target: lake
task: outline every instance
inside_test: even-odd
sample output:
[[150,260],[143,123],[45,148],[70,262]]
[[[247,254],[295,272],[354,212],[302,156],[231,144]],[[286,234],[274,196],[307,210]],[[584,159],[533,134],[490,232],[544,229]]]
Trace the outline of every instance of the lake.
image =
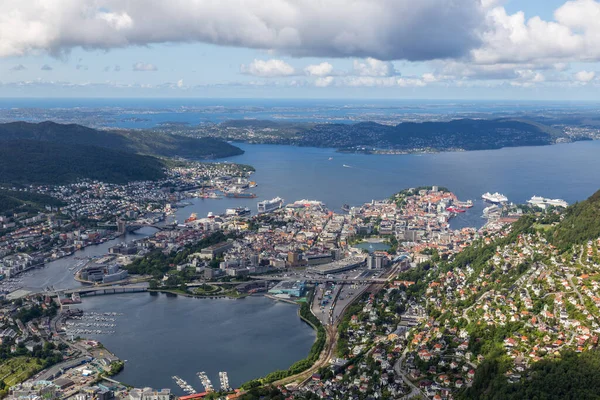
[[89,311],[122,313],[116,320],[115,334],[88,335],[88,337],[99,340],[120,358],[127,361],[125,368],[115,379],[137,387],[172,388],[177,395],[185,395],[171,377],[176,374],[200,391],[202,387],[196,373],[204,370],[215,387],[219,387],[219,371],[227,371],[232,387],[238,387],[246,381],[260,377],[278,369],[286,369],[295,362],[306,357],[316,337],[314,330],[300,319],[295,305],[271,300],[261,296],[253,296],[242,299],[199,299],[145,293],[141,294],[114,295],[85,298],[81,308]]

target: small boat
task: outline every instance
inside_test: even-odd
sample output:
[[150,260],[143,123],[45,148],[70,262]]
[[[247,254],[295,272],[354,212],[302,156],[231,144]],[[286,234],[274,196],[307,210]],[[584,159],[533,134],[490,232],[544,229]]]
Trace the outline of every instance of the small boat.
[[188,217],[185,221],[185,223],[189,223],[197,220],[197,215],[196,213],[192,213],[189,218]]

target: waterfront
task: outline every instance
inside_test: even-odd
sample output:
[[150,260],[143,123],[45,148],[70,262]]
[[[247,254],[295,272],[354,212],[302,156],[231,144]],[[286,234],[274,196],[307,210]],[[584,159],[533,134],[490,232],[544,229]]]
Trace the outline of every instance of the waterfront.
[[235,144],[245,150],[245,154],[226,159],[226,161],[249,164],[257,169],[252,178],[259,186],[250,190],[258,195],[257,199],[192,199],[193,205],[179,210],[176,215],[181,222],[193,212],[203,217],[209,212],[222,213],[225,209],[239,206],[248,207],[255,213],[257,201],[279,196],[289,202],[301,199],[314,199],[323,201],[331,209],[339,211],[344,203],[354,206],[376,199],[384,199],[404,188],[431,185],[446,186],[462,200],[474,200],[474,207],[453,220],[452,227],[481,226],[485,221],[481,216],[485,203],[480,199],[483,193],[497,191],[506,195],[511,202],[524,203],[534,195],[563,199],[570,203],[585,199],[600,188],[600,156],[600,141],[587,141],[552,146],[507,148],[498,150],[412,155],[371,155],[338,153],[333,149],[327,149],[290,146]]
[[43,290],[49,286],[53,286],[57,289],[64,289],[76,287],[83,285],[74,279],[74,271],[69,269],[76,265],[80,260],[77,258],[100,256],[108,253],[109,248],[119,243],[141,239],[154,234],[157,230],[149,227],[145,227],[136,231],[128,233],[125,235],[98,245],[91,245],[71,255],[45,264],[44,267],[33,270],[22,276],[20,286],[32,290],[38,291]]
[[124,370],[114,378],[137,387],[151,386],[159,388],[168,387],[181,396],[185,394],[170,377],[177,374],[198,390],[202,389],[196,373],[205,370],[209,378],[218,386],[218,371],[228,372],[231,385],[237,387],[244,382],[267,374],[278,369],[285,369],[295,362],[306,357],[315,338],[315,332],[297,316],[297,306],[271,300],[261,296],[252,296],[241,300],[221,299],[204,300],[146,293],[85,298],[81,308],[88,311],[121,313],[116,318],[115,334],[88,336],[99,341],[122,359],[128,360]]

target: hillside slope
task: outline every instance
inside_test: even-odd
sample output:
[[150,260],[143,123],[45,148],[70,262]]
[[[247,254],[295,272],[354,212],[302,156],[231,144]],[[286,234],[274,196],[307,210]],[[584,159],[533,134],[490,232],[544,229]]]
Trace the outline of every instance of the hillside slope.
[[192,138],[157,132],[120,130],[106,131],[101,131],[75,124],[60,124],[47,121],[39,123],[16,122],[0,124],[0,141],[21,140],[33,140],[60,143],[98,146],[123,151],[168,157],[207,158],[214,158],[225,157],[242,154],[242,150],[237,147],[223,141],[212,138]]
[[9,215],[16,212],[33,211],[43,211],[45,206],[59,207],[65,204],[63,202],[53,197],[31,192],[14,191],[10,190],[0,190],[0,215]]
[[598,191],[586,200],[575,204],[568,208],[564,219],[557,227],[554,231],[552,238],[553,243],[561,249],[565,250],[576,244],[583,244],[590,240],[597,239],[600,235],[600,191]]
[[0,147],[0,183],[23,184],[63,184],[77,181],[79,179],[84,178],[112,183],[125,183],[136,180],[155,180],[164,177],[163,162],[157,158],[139,155],[96,146],[48,142],[35,140],[11,140],[3,143]]

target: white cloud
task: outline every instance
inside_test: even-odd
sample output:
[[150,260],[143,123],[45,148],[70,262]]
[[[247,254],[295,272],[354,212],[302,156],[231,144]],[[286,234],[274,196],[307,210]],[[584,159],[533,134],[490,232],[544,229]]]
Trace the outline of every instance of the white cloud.
[[463,56],[479,44],[479,34],[485,10],[480,0],[346,0],[315,1],[311,0],[230,0],[210,1],[188,0],[50,0],[39,1],[3,0],[0,5],[0,56],[17,56],[42,50],[58,55],[75,47],[105,49],[158,43],[195,42],[269,50],[296,56],[369,57],[385,60],[399,59],[422,60]]
[[23,65],[23,64],[19,64],[9,69],[12,71],[23,71],[28,69]]
[[353,63],[353,73],[359,76],[381,77],[385,77],[392,76],[397,74],[392,63],[378,60],[373,58],[368,58],[363,62],[355,60]]
[[128,29],[133,26],[133,21],[130,16],[126,13],[121,13],[119,14],[107,12],[101,12],[97,14],[97,18],[106,22],[111,27],[116,30]]
[[438,79],[434,74],[430,73],[426,73],[422,75],[422,80],[426,83],[433,83],[438,81]]
[[329,77],[316,79],[315,85],[322,87],[333,85],[337,87],[367,87],[390,88],[421,87],[426,86],[427,83],[422,79],[414,77],[407,78],[389,77],[357,76],[346,76],[337,78]]
[[305,67],[304,71],[305,71],[307,75],[313,76],[317,76],[321,77],[329,75],[333,72],[333,67],[330,63],[326,62],[322,62],[322,63]]
[[263,60],[256,59],[248,65],[241,64],[240,71],[245,74],[261,77],[268,77],[266,78],[277,77],[290,76],[296,73],[295,69],[289,64],[282,60],[277,59]]
[[333,83],[334,79],[333,77],[329,76],[325,77],[321,77],[315,80],[315,86],[320,87],[327,87],[331,85]]
[[591,71],[580,71],[575,74],[575,79],[579,82],[588,83],[594,79],[596,75],[595,72]]
[[184,87],[184,83],[183,79],[179,79],[181,80],[178,80],[176,85],[177,85],[178,88],[182,88]]
[[141,62],[137,62],[132,66],[133,71],[143,72],[150,71],[157,71],[158,69],[155,65],[148,63]]
[[483,64],[506,63],[548,63],[555,62],[560,65],[563,61],[600,61],[600,2],[596,0],[572,0],[566,2],[554,12],[554,21],[546,21],[537,16],[527,19],[522,11],[509,15],[503,7],[496,7],[488,12],[486,20],[487,28],[482,36],[483,46],[472,51],[473,62]]

